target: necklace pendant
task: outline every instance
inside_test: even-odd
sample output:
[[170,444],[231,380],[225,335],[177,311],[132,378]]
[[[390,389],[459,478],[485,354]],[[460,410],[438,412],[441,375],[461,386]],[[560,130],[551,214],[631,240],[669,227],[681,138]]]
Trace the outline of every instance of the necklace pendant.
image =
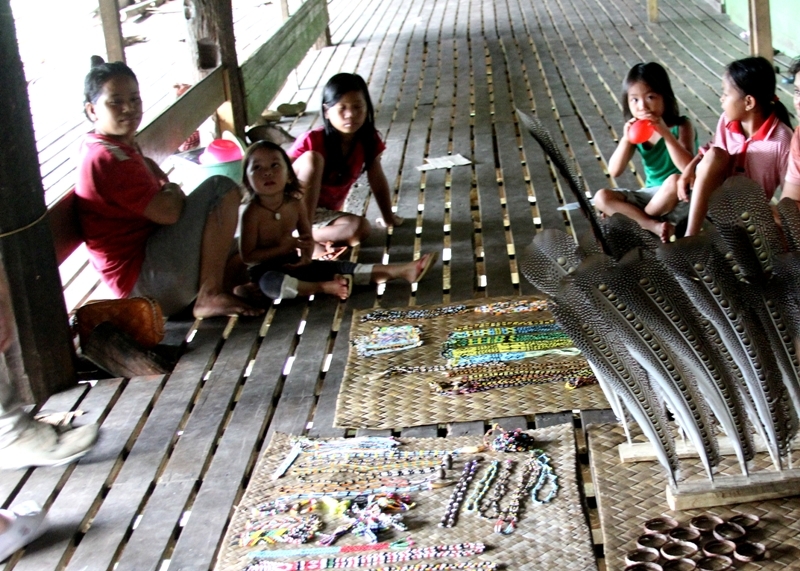
[[275,220],[279,220],[281,219],[281,215],[280,212],[274,212],[274,218]]

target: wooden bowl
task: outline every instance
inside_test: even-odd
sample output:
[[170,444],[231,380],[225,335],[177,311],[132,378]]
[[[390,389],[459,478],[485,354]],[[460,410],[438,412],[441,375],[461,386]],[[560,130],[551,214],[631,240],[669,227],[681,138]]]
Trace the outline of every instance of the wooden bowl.
[[663,571],[692,571],[696,569],[696,564],[693,560],[685,558],[670,560],[665,562],[662,566]]
[[745,528],[735,523],[730,522],[726,522],[715,526],[713,533],[714,537],[719,540],[724,540],[736,542],[743,540],[746,534]]
[[678,522],[674,519],[670,517],[659,517],[648,520],[644,524],[645,533],[658,533],[665,534],[669,531],[679,526]]
[[728,522],[734,523],[742,527],[747,531],[757,526],[761,519],[757,516],[752,514],[738,514],[728,519]]
[[636,542],[638,547],[660,549],[663,545],[669,541],[666,535],[659,533],[648,533],[638,537]]
[[731,556],[737,546],[733,541],[714,539],[707,542],[703,547],[703,553],[707,556],[718,556],[716,555]]
[[766,550],[764,545],[760,543],[750,542],[742,542],[736,546],[733,554],[735,559],[739,561],[746,562],[756,561],[763,558]]
[[700,571],[728,571],[732,569],[732,559],[726,556],[712,556],[708,557],[704,557],[697,561],[696,565],[696,569]]
[[670,560],[674,560],[693,557],[698,550],[698,547],[693,543],[686,541],[676,540],[663,545],[660,551],[662,556],[666,559]]
[[695,529],[689,527],[679,526],[667,532],[667,535],[674,540],[695,542],[700,538],[701,532]]
[[723,523],[722,518],[711,514],[702,514],[704,515],[697,516],[691,519],[690,523],[690,527],[702,534],[711,534],[716,525]]
[[644,547],[628,552],[625,557],[625,562],[629,565],[638,563],[657,562],[660,556],[659,551],[651,547]]

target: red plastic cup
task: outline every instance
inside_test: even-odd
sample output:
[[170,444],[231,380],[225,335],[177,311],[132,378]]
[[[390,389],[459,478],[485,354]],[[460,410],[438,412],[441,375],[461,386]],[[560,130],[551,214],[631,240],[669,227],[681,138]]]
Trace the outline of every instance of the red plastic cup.
[[240,148],[235,142],[224,139],[216,139],[211,142],[200,157],[201,164],[210,164],[230,162],[234,161],[241,160],[243,156]]
[[654,128],[652,124],[649,120],[638,120],[630,125],[628,132],[628,140],[633,144],[641,144],[647,141],[654,134]]

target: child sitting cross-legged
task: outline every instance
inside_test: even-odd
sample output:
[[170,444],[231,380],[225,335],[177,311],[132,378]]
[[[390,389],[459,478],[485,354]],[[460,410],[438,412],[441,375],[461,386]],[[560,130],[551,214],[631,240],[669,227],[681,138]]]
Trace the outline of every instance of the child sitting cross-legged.
[[359,264],[347,261],[324,261],[311,259],[314,247],[310,223],[301,199],[298,181],[286,152],[279,145],[266,141],[260,141],[250,146],[245,153],[243,184],[250,198],[242,216],[239,248],[243,261],[248,265],[251,279],[262,293],[272,299],[306,296],[318,293],[326,293],[345,299],[349,296],[351,284],[381,283],[394,279],[402,279],[408,282],[419,282],[437,259],[436,252],[425,254],[416,261],[400,264]]

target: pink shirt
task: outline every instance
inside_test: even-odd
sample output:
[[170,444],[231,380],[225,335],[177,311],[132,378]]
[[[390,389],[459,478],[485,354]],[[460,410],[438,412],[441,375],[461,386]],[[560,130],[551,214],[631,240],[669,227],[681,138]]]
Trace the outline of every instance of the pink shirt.
[[786,182],[798,185],[800,185],[800,125],[795,130],[791,141],[790,158],[785,178]]
[[[307,132],[297,139],[288,152],[289,157],[293,160],[308,151],[318,152],[326,160],[320,195],[318,201],[318,206],[329,210],[340,211],[346,198],[353,184],[357,181],[365,166],[366,157],[364,148],[362,144],[355,145],[343,165],[333,165],[327,160],[324,135],[324,128],[320,127]],[[379,156],[385,149],[385,145],[376,131],[375,136],[375,157]]]
[[714,137],[710,145],[723,149],[736,158],[735,166],[733,174],[742,174],[758,183],[765,191],[767,199],[771,199],[775,191],[781,184],[786,176],[792,133],[791,129],[783,123],[773,114],[764,123],[750,138],[746,138],[739,121],[727,122],[724,113],[720,118]]
[[90,132],[81,144],[78,177],[76,185],[77,209],[82,232],[93,265],[100,274],[103,280],[118,297],[127,297],[135,285],[144,259],[147,239],[159,226],[142,215],[144,211],[163,184],[150,170],[138,150],[114,139]]

